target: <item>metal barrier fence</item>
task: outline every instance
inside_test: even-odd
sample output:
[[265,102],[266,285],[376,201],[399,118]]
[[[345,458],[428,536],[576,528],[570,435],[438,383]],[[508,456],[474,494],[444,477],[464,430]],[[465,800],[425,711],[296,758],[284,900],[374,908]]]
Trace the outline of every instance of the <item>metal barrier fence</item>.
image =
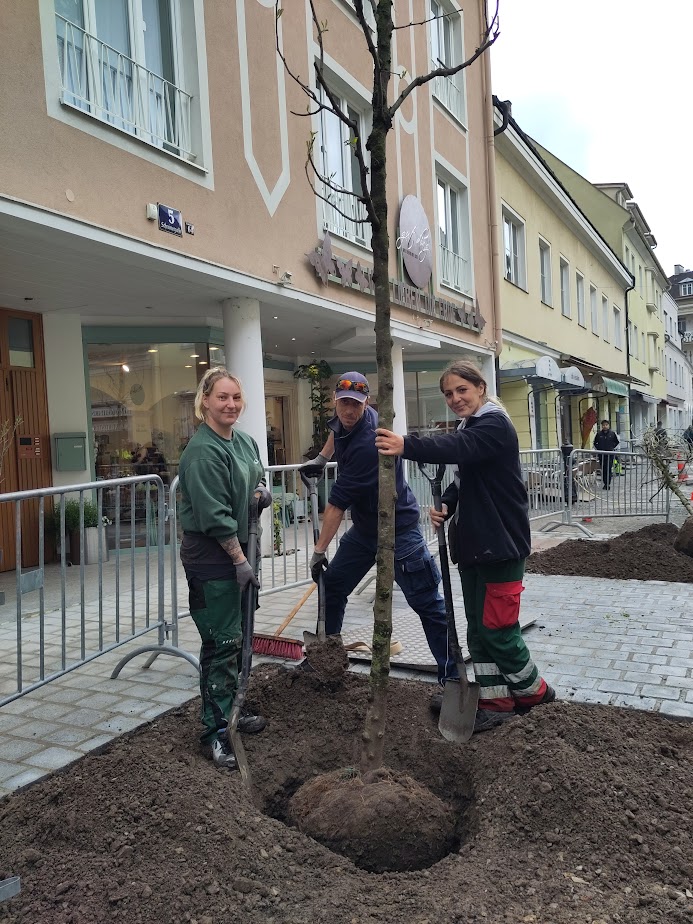
[[530,521],[537,520],[560,513],[564,509],[566,492],[564,473],[564,459],[560,448],[551,450],[524,450],[520,452],[520,462],[523,479],[528,492]]
[[671,503],[671,492],[663,487],[656,468],[646,455],[632,452],[601,452],[585,450],[575,450],[571,453],[569,463],[572,474],[572,492],[571,503],[567,505],[567,522],[571,523],[574,518],[645,516],[663,516],[669,523]]
[[[16,604],[16,619],[5,621],[0,608],[0,636],[4,658],[16,660],[16,683],[4,674],[0,683],[0,706],[130,641],[157,631],[157,643],[138,649],[178,655],[196,665],[198,660],[177,648],[177,630],[165,620],[165,565],[166,517],[165,488],[159,476],[151,475],[0,494],[0,506],[14,505],[16,564],[13,584],[3,581],[7,605]],[[39,595],[25,608],[24,597],[32,592]],[[46,567],[56,549],[59,564]],[[112,567],[104,568],[112,553],[115,559]],[[165,645],[173,629],[173,646]],[[52,606],[46,606],[47,592]]]

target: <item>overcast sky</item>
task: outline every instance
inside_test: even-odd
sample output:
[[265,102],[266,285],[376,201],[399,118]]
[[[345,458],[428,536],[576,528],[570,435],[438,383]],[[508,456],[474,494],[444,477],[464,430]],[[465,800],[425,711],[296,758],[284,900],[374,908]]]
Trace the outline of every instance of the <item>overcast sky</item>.
[[693,120],[691,116],[691,90],[693,86],[693,0],[663,0],[650,4],[625,0],[500,0],[501,34],[491,53],[494,94],[513,103],[512,113],[521,128],[592,182],[627,181],[657,241],[656,256],[669,276],[676,262],[693,268],[693,223],[688,215],[690,186],[693,175]]

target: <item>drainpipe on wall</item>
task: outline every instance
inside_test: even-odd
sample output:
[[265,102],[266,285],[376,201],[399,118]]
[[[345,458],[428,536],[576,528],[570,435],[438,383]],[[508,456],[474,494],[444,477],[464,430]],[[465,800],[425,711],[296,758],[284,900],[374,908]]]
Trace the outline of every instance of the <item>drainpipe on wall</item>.
[[[490,49],[487,49],[482,56],[483,65],[481,77],[484,101],[484,126],[486,146],[486,173],[491,251],[491,261],[492,277],[491,281],[492,295],[492,309],[494,352],[497,358],[500,354],[502,347],[502,336],[500,294],[500,257],[496,194],[496,173],[495,169],[493,101],[491,84]],[[482,5],[485,24],[487,14],[485,1]]]
[[[625,297],[625,344],[626,350],[627,372],[628,378],[630,379],[631,373],[629,323],[629,292],[635,288],[634,284],[626,288],[624,293]],[[634,437],[632,423],[632,404],[630,394],[630,380],[628,385],[629,391],[629,395],[627,404],[629,416],[629,433],[632,441]]]

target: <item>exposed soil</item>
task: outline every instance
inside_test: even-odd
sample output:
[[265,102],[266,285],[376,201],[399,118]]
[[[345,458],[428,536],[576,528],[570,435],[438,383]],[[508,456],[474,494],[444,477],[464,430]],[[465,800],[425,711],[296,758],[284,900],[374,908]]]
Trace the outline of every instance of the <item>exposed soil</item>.
[[550,575],[569,575],[650,581],[655,580],[673,582],[693,583],[693,558],[678,551],[673,546],[679,530],[672,524],[652,524],[635,531],[626,532],[606,541],[584,539],[568,540],[552,548],[532,554],[527,561],[526,571]]
[[270,720],[263,734],[244,739],[262,812],[253,804],[238,775],[217,770],[197,753],[198,702],[172,712],[143,730],[0,802],[0,872],[22,876],[22,894],[0,907],[2,924],[155,924],[229,924],[387,924],[536,922],[540,924],[693,922],[693,726],[640,712],[565,703],[546,705],[459,746],[443,741],[428,710],[430,686],[415,682],[391,682],[386,764],[426,786],[449,806],[457,837],[451,853],[430,868],[407,873],[368,873],[284,823],[289,800],[300,785],[317,774],[355,765],[367,693],[367,679],[350,673],[336,690],[320,689],[310,674],[260,666],[253,677],[251,700]]

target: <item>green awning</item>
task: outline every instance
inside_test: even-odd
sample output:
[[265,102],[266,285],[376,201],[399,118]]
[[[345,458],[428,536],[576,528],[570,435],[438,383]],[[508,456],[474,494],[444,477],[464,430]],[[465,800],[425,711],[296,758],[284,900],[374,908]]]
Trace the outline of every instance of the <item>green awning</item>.
[[625,397],[629,397],[629,388],[628,384],[603,376],[602,375],[602,380],[606,389],[607,393]]

